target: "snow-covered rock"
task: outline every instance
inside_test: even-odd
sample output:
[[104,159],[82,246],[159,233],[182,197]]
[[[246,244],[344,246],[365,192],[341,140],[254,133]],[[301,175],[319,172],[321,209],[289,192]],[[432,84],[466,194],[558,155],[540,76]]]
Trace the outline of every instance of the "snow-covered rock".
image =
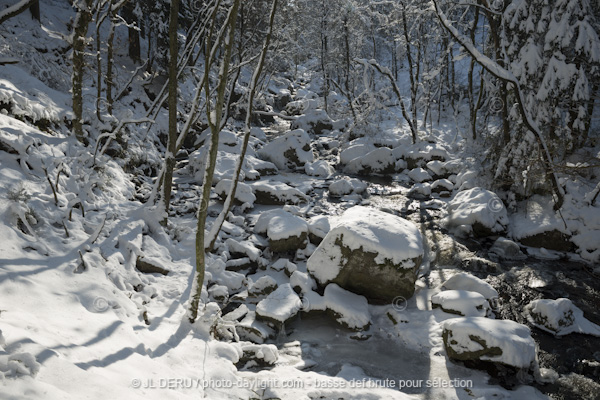
[[329,116],[324,110],[318,109],[314,110],[305,110],[303,114],[291,123],[290,129],[301,129],[307,132],[311,132],[317,135],[324,133],[324,131],[331,131],[333,128],[333,122]]
[[432,179],[431,175],[424,169],[419,167],[413,169],[409,171],[407,175],[415,182],[420,183],[433,180]]
[[308,242],[308,223],[303,219],[290,213],[282,214],[271,217],[267,227],[267,235],[269,239],[269,243],[270,247],[273,252],[280,252],[295,251],[301,248],[305,248]]
[[361,157],[356,157],[346,164],[344,170],[346,173],[360,175],[383,174],[389,174],[394,172],[396,167],[395,168],[396,161],[392,154],[392,151],[388,148],[382,147],[371,151],[367,154]]
[[553,203],[552,198],[535,195],[526,201],[521,210],[511,215],[510,235],[514,239],[527,246],[559,251],[570,251],[574,250],[574,246],[569,236],[569,232],[562,217],[553,209]]
[[273,205],[296,204],[308,202],[308,197],[303,193],[297,189],[286,184],[287,183],[269,180],[263,180],[256,182],[252,182],[250,185],[256,197],[256,204]]
[[442,288],[446,290],[459,290],[475,292],[481,294],[486,300],[493,300],[498,298],[499,294],[491,285],[483,280],[465,272],[459,272],[447,280],[442,284]]
[[328,312],[339,323],[347,328],[355,330],[363,330],[368,328],[371,322],[371,316],[367,299],[363,296],[358,295],[342,288],[338,284],[331,283],[325,288],[323,296],[313,291],[308,291],[303,294],[303,312]]
[[266,367],[267,366],[274,366],[278,359],[278,351],[276,346],[272,344],[244,344],[241,346],[242,356],[237,364],[241,366],[251,367],[252,366]]
[[245,315],[241,321],[235,325],[236,332],[242,340],[246,340],[255,343],[262,343],[275,335],[274,330],[265,323],[261,321],[257,320],[257,315],[255,311],[247,311]]
[[396,216],[366,207],[356,206],[347,210],[340,219],[340,223],[329,232],[307,262],[307,269],[322,286],[331,282],[336,283],[343,288],[365,295],[368,299],[390,301],[399,295],[408,298],[413,295],[417,271],[423,256],[423,247],[420,231],[413,223]]
[[[235,197],[235,201],[241,204],[245,203],[251,206],[255,203],[256,197],[253,192],[252,187],[247,184],[243,182],[238,182],[236,189]],[[221,179],[215,187],[215,191],[221,198],[221,199],[225,200],[228,194],[231,189],[232,181],[231,179]]]
[[408,190],[407,196],[415,198],[424,199],[428,199],[431,194],[432,190],[431,189],[431,184],[427,182],[422,182],[424,183],[417,183],[413,185],[409,191]]
[[280,169],[295,169],[303,167],[306,163],[314,161],[314,157],[311,146],[311,141],[309,136],[303,129],[297,129],[275,139],[258,151],[259,156],[275,164]]
[[479,317],[466,317],[462,318],[455,318],[444,321],[443,326],[443,340],[446,351],[450,358],[460,360],[488,361],[500,363],[521,369],[531,369],[536,361],[536,345],[527,326],[508,320],[495,320]]
[[518,260],[527,258],[527,256],[521,251],[520,246],[516,243],[506,238],[501,237],[496,240],[492,246],[489,251],[495,254],[503,259],[510,260]]
[[[449,197],[452,192],[454,188],[454,185],[450,180],[446,179],[439,179],[434,181],[431,185],[431,191],[434,192],[439,193],[443,193],[447,196],[444,197]],[[445,196],[440,196],[443,197]]]
[[366,155],[377,148],[372,144],[358,143],[359,144],[354,144],[343,150],[340,154],[340,164],[346,165],[355,159],[362,157]]
[[482,188],[477,187],[472,189],[465,190],[456,194],[452,200],[448,203],[448,215],[445,219],[446,224],[450,227],[459,227],[464,225],[471,226],[475,236],[482,237],[505,231],[509,222],[506,209],[502,201],[495,193]]
[[260,258],[262,253],[259,249],[255,247],[253,243],[249,241],[241,241],[230,238],[225,241],[225,243],[231,256],[233,256],[237,258],[247,256],[252,262],[257,262]]
[[370,324],[371,318],[368,303],[366,298],[348,291],[340,287],[336,283],[331,283],[325,288],[324,295],[325,301],[327,305],[327,309],[332,311],[337,322],[351,329],[362,330],[366,329]]
[[259,318],[269,322],[274,322],[278,324],[283,324],[295,316],[302,307],[302,302],[289,283],[281,285],[264,299],[259,302],[256,307],[256,314]]
[[306,163],[304,167],[307,175],[314,176],[322,178],[328,178],[335,173],[335,169],[325,160],[318,160],[311,163]]
[[534,300],[525,307],[525,313],[529,322],[538,328],[557,336],[561,336],[573,333],[589,334],[596,336],[600,336],[600,327],[588,320],[583,315],[583,311],[574,305],[571,300],[564,298],[560,298],[555,300],[545,299]]
[[290,277],[290,283],[293,289],[298,293],[306,293],[312,290],[316,289],[316,284],[313,278],[306,273],[299,271],[294,271]]
[[489,309],[489,305],[484,296],[476,292],[461,290],[447,290],[436,294],[431,298],[432,308],[441,308],[443,312],[469,317],[485,317]]
[[354,178],[343,177],[343,178],[337,180],[332,182],[329,186],[329,192],[330,196],[335,197],[341,197],[345,195],[352,194],[361,194],[366,190],[368,185],[366,183]]
[[266,275],[253,282],[248,289],[248,295],[256,297],[258,296],[267,295],[273,292],[277,287],[277,282],[273,277]]
[[308,222],[309,232],[309,239],[311,243],[319,244],[329,231],[331,229],[328,216],[323,215],[319,215],[310,218]]

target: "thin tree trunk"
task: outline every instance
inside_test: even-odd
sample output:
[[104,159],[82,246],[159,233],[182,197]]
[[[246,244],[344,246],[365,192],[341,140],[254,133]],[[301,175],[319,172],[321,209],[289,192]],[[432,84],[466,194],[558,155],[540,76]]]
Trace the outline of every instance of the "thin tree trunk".
[[204,175],[202,195],[199,206],[196,239],[196,261],[195,276],[191,293],[191,300],[189,312],[189,322],[194,323],[197,318],[205,273],[205,229],[212,182],[217,157],[219,134],[225,101],[225,95],[227,84],[229,68],[235,35],[235,29],[239,6],[241,0],[235,0],[231,8],[225,25],[228,29],[228,34],[224,44],[224,54],[219,73],[216,97],[213,111],[209,97],[211,93],[208,76],[211,64],[207,58],[205,66],[205,94],[207,98],[206,105],[207,116],[211,132],[211,138],[208,158]]
[[207,249],[209,252],[213,250],[220,230],[225,219],[231,209],[237,188],[250,137],[250,126],[253,108],[253,102],[256,94],[256,90],[264,65],[268,48],[272,38],[275,14],[276,15],[278,0],[273,0],[270,17],[268,30],[258,63],[253,74],[249,89],[249,95],[246,118],[245,119],[244,134],[241,152],[237,161],[235,171],[232,178],[232,185],[225,201],[223,209],[217,218],[212,227],[208,237],[208,244]]
[[92,15],[90,7],[92,0],[82,0],[77,3],[78,11],[74,23],[72,40],[73,48],[72,94],[72,103],[74,116],[73,123],[73,133],[80,142],[85,143],[87,139],[84,137],[83,126],[83,72],[85,64],[84,56],[85,54],[86,36],[88,28]]
[[170,58],[168,71],[169,75],[168,98],[168,114],[169,118],[168,125],[168,141],[167,150],[165,156],[165,173],[163,183],[163,188],[162,203],[164,215],[162,222],[163,226],[167,224],[171,196],[173,171],[175,164],[176,143],[178,135],[177,128],[177,75],[178,53],[177,31],[178,25],[179,0],[171,0],[170,14],[169,19],[169,54]]

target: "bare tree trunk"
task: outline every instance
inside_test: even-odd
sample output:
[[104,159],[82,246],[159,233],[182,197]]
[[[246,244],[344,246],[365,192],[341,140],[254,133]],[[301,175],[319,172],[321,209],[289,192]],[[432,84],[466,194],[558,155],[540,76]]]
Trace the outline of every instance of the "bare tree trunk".
[[82,90],[83,82],[83,72],[85,64],[84,55],[85,51],[87,30],[92,17],[90,6],[93,0],[82,0],[77,3],[78,11],[74,22],[72,39],[73,51],[72,91],[72,103],[74,116],[73,123],[73,133],[80,142],[85,143],[86,141],[83,130],[83,99]]
[[169,120],[168,125],[169,129],[168,136],[168,144],[165,156],[165,173],[163,183],[163,189],[162,202],[164,217],[162,221],[163,225],[167,225],[172,187],[172,181],[173,171],[175,164],[176,146],[178,134],[177,129],[177,79],[178,49],[177,34],[179,6],[179,0],[171,0],[169,23],[169,53],[170,59],[168,69],[169,76],[168,109]]
[[[218,84],[214,101],[214,111],[210,101],[211,90],[208,76],[211,64],[207,58],[205,66],[205,80],[206,110],[211,133],[211,137],[208,160],[206,166],[204,175],[202,195],[199,206],[196,239],[196,263],[195,276],[191,293],[191,300],[189,312],[189,320],[192,324],[197,319],[205,272],[205,229],[212,182],[217,155],[219,135],[223,113],[231,56],[234,44],[236,21],[241,0],[235,0],[230,9],[226,24],[228,32],[224,45],[224,52],[218,78]],[[206,52],[209,53],[208,46]]]
[[271,41],[273,31],[274,21],[277,9],[278,0],[273,0],[268,30],[258,63],[255,69],[250,83],[248,103],[244,129],[244,136],[240,155],[237,161],[235,171],[232,180],[232,185],[225,201],[223,209],[211,228],[208,238],[209,245],[207,247],[208,252],[213,250],[220,230],[225,219],[231,209],[237,188],[238,183],[249,141],[250,135],[250,124],[253,108],[253,103],[256,93],[257,85],[263,69],[269,45]]

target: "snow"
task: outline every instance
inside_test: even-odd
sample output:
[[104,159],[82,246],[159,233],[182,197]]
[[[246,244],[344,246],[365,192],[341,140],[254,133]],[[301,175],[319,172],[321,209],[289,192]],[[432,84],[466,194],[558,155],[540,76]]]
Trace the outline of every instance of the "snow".
[[286,204],[290,203],[295,204],[307,202],[308,200],[307,196],[299,190],[285,183],[273,180],[260,180],[260,181],[249,184],[256,196],[256,192],[261,192],[269,195],[281,202]]
[[289,214],[282,214],[272,217],[269,222],[267,228],[267,236],[272,240],[283,240],[292,237],[299,237],[303,234],[308,234],[308,225],[306,221],[299,217],[288,213]]
[[557,336],[561,336],[573,333],[587,334],[600,337],[600,327],[585,318],[582,310],[575,306],[570,299],[564,298],[560,298],[555,300],[545,299],[534,300],[525,307],[525,313],[529,322],[538,328],[551,333]]
[[309,162],[305,164],[305,171],[308,175],[323,178],[328,178],[334,174],[335,170],[327,161],[323,160],[318,160],[314,162]]
[[[285,134],[273,140],[257,152],[261,157],[274,163],[280,169],[284,169],[293,168],[297,166],[301,166],[314,160],[314,156],[312,151],[310,138],[304,130],[300,129],[296,129]],[[287,155],[291,151],[297,160],[291,160]]]
[[488,190],[477,187],[476,188],[465,190],[456,194],[452,200],[448,203],[448,216],[445,220],[448,226],[472,225],[478,223],[494,232],[499,232],[504,231],[509,222],[507,212],[501,199],[494,193]]
[[[256,199],[251,186],[242,182],[238,182],[235,195],[235,199],[242,203],[246,203],[252,206]],[[221,195],[224,200],[230,191],[233,181],[230,179],[221,179],[215,187],[215,192]]]
[[345,173],[355,174],[376,173],[383,173],[395,168],[396,161],[390,149],[385,147],[381,147],[371,151],[365,155],[356,157],[349,161],[344,169]]
[[330,227],[329,217],[323,215],[311,217],[308,221],[309,233],[310,233],[320,238],[324,238],[331,228]]
[[431,297],[432,305],[441,307],[445,311],[450,313],[455,312],[467,317],[485,317],[487,313],[489,306],[484,296],[476,292],[461,290],[445,290]]
[[307,267],[311,274],[319,281],[323,283],[334,279],[339,273],[341,267],[342,254],[339,246],[334,243],[340,239],[344,245],[352,250],[362,248],[363,251],[376,253],[375,262],[383,264],[387,260],[407,268],[413,268],[409,260],[423,256],[423,246],[420,231],[413,223],[393,215],[362,206],[356,206],[345,211],[337,225],[333,227],[307,262]]
[[534,196],[527,201],[525,209],[523,211],[512,214],[510,218],[511,222],[511,227],[510,232],[512,237],[517,240],[530,236],[553,230],[557,230],[560,232],[566,232],[566,228],[564,223],[560,216],[553,210],[553,204],[551,199],[538,196]]
[[375,146],[371,144],[356,144],[347,148],[340,153],[340,163],[344,165],[348,164],[353,160],[366,155],[371,151],[375,150]]
[[333,283],[326,286],[323,296],[327,305],[326,307],[337,315],[336,320],[352,329],[365,329],[370,323],[371,318],[369,310],[369,306],[366,298],[343,289],[336,284]]
[[408,176],[414,181],[418,183],[422,183],[423,182],[432,180],[432,178],[430,174],[424,169],[419,167],[411,170],[408,172]]
[[490,300],[497,299],[499,295],[497,291],[488,283],[479,278],[464,272],[460,272],[455,274],[442,284],[442,288],[446,290],[459,290],[475,292],[481,294],[485,299]]
[[345,195],[352,194],[359,194],[364,192],[367,188],[367,184],[355,178],[345,177],[334,181],[330,183],[329,188],[329,192],[331,196],[337,197],[341,197]]
[[316,284],[313,278],[310,277],[307,273],[295,270],[290,277],[290,284],[294,289],[299,288],[301,293],[307,293],[315,289],[316,289]]
[[496,240],[492,246],[489,251],[499,256],[504,259],[513,260],[521,260],[527,258],[527,256],[521,252],[520,246],[516,243],[504,237],[501,237]]
[[259,302],[256,307],[257,316],[281,323],[285,322],[297,314],[297,313],[302,307],[302,302],[289,283],[281,285],[264,299]]
[[493,320],[481,317],[466,317],[462,318],[455,318],[448,320],[443,323],[444,332],[448,332],[448,344],[456,353],[475,352],[485,348],[471,337],[485,341],[486,347],[490,349],[496,347],[500,349],[502,354],[493,356],[485,355],[479,359],[503,363],[519,368],[531,368],[536,359],[535,343],[527,326],[508,320]]

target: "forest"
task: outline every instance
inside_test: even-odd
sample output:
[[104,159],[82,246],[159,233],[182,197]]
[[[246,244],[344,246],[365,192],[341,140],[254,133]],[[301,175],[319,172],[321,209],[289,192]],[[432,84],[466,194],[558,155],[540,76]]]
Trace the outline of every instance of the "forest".
[[5,399],[459,399],[593,399],[600,389],[600,50],[600,3],[595,0],[161,0],[0,0],[0,398]]

